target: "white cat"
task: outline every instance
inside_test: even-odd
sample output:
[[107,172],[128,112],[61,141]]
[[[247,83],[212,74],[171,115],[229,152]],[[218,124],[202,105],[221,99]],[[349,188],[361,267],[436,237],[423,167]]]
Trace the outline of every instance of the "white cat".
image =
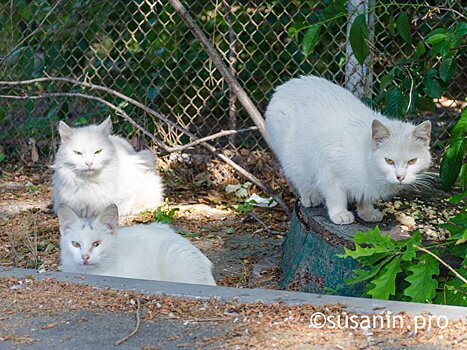
[[54,172],[52,183],[53,189],[53,206],[56,213],[60,203],[64,203],[83,216],[94,216],[111,203],[116,203],[122,216],[136,214],[145,209],[155,209],[163,199],[163,187],[161,179],[156,173],[154,155],[148,150],[136,152],[130,144],[121,137],[110,135],[112,127],[110,117],[102,123],[79,128],[71,128],[62,121],[59,125],[59,131],[61,138],[61,143],[53,166]]
[[354,220],[354,214],[347,209],[348,201],[357,203],[357,214],[361,219],[371,222],[382,221],[383,214],[372,206],[374,202],[395,194],[407,185],[423,182],[424,177],[421,173],[432,164],[429,149],[431,123],[427,120],[416,127],[412,124],[388,118],[370,109],[348,91],[341,87],[321,78],[313,76],[305,76],[298,79],[293,79],[278,87],[273,95],[266,112],[266,131],[269,145],[277,156],[286,176],[297,190],[305,207],[316,206],[326,204],[330,220],[337,224],[351,224]]
[[211,270],[213,265],[202,253],[187,240],[173,231],[167,224],[153,223],[149,225],[140,224],[135,226],[118,228],[118,207],[113,204],[105,208],[97,217],[89,218],[79,218],[75,212],[64,204],[60,204],[58,210],[61,238],[60,242],[62,271],[69,272],[142,279],[170,281],[197,284],[216,285]]

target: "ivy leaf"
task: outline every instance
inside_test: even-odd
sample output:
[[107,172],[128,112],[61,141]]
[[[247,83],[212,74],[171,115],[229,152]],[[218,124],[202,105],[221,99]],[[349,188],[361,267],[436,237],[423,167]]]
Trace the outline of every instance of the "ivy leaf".
[[321,26],[320,24],[314,24],[309,27],[305,33],[302,44],[302,50],[305,56],[308,56],[313,50],[318,42]]
[[390,116],[401,118],[405,115],[406,106],[406,102],[404,97],[401,91],[398,87],[395,86],[390,89],[386,95],[386,113]]
[[349,39],[352,50],[358,62],[362,65],[369,53],[369,49],[367,41],[368,37],[368,30],[365,15],[361,14],[355,18],[351,26]]
[[372,287],[366,292],[373,298],[388,300],[390,295],[394,296],[396,292],[395,289],[395,281],[398,273],[402,271],[400,264],[401,256],[396,256],[393,260],[384,266],[384,268],[378,273],[376,278],[371,281]]
[[407,42],[408,44],[412,44],[412,37],[410,31],[410,26],[408,18],[406,13],[402,12],[398,17],[396,21],[396,26],[399,33],[406,43]]
[[447,58],[442,61],[439,68],[439,75],[441,79],[445,82],[449,82],[454,74],[456,69],[456,60],[453,58]]
[[439,265],[435,258],[427,254],[423,254],[417,263],[406,269],[412,273],[404,279],[410,284],[403,292],[404,295],[410,297],[412,302],[423,302],[421,303],[431,302],[436,295],[436,289],[438,286],[438,281],[432,277],[439,274]]

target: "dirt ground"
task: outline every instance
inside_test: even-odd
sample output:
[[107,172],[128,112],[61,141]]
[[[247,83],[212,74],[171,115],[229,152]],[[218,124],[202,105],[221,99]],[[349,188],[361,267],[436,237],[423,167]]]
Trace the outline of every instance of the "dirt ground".
[[[135,300],[141,301],[140,313],[142,321],[164,325],[169,321],[181,330],[179,338],[171,336],[159,344],[147,344],[143,349],[167,348],[164,344],[174,344],[174,348],[219,348],[240,349],[317,349],[322,347],[331,349],[396,348],[421,345],[425,346],[459,348],[465,346],[465,321],[452,321],[447,328],[423,329],[417,332],[412,329],[318,329],[310,327],[310,315],[318,311],[328,315],[346,315],[340,304],[317,308],[311,305],[297,306],[275,305],[225,303],[214,300],[206,301],[157,297],[106,290],[101,290],[50,280],[42,282],[32,279],[24,280],[1,278],[0,283],[0,342],[9,341],[18,346],[33,344],[38,340],[19,325],[38,316],[48,316],[58,313],[67,313],[85,323],[79,313],[88,310],[99,315],[105,312],[135,314]],[[244,220],[246,216],[233,209],[242,200],[224,190],[226,183],[242,184],[242,180],[235,177],[217,163],[204,171],[194,173],[187,167],[184,174],[163,166],[161,172],[167,187],[167,209],[177,208],[172,225],[210,258],[214,265],[214,274],[218,285],[247,288],[279,289],[280,246],[284,237],[276,232],[287,232],[289,218],[281,208],[254,208],[252,212],[277,234],[271,234],[256,220]],[[51,211],[50,169],[43,165],[6,165],[0,171],[0,265],[50,270],[57,270],[59,266],[59,235],[57,218]],[[428,206],[421,201],[396,198],[381,208],[408,231],[417,228],[422,220],[429,220],[433,226],[446,218],[435,215],[442,206],[455,214],[456,208],[434,198]],[[212,327],[212,334],[194,342],[184,336],[187,323],[191,325],[196,335],[196,328]],[[269,168],[272,179],[268,182],[275,190],[282,189],[289,206],[294,203],[282,178],[275,177]],[[129,225],[153,221],[152,213],[144,213],[134,218],[124,220]],[[264,168],[265,156],[251,157],[250,164]],[[248,194],[266,195],[252,186]],[[414,321],[409,315],[401,315],[408,325]],[[51,323],[44,326],[52,329],[62,325]],[[406,214],[401,219],[396,217],[401,210]],[[416,226],[412,221],[406,218],[416,219]]]
[[[246,216],[237,212],[233,207],[242,201],[234,195],[229,195],[224,191],[225,186],[208,186],[203,182],[198,185],[177,185],[167,172],[165,177],[170,184],[166,192],[167,201],[166,210],[177,208],[172,225],[178,232],[186,237],[205,254],[213,262],[215,279],[219,285],[238,287],[279,289],[278,279],[279,251],[283,236],[266,232],[257,221],[250,219],[244,220]],[[51,270],[57,270],[59,266],[59,242],[58,219],[50,210],[51,198],[51,170],[45,166],[10,166],[1,170],[0,193],[0,265]],[[255,208],[253,213],[275,231],[286,232],[288,223],[285,211],[278,208],[269,209]],[[143,213],[137,217],[122,220],[126,226],[153,221],[153,213]],[[250,192],[256,192],[253,187]]]
[[[234,209],[245,200],[225,191],[227,184],[242,184],[246,181],[223,163],[205,155],[171,155],[159,160],[159,170],[166,186],[166,210],[176,209],[172,226],[202,251],[213,262],[216,281],[220,285],[236,287],[279,289],[280,247],[289,225],[287,214],[278,206],[271,208],[253,208],[252,213],[268,226],[267,230],[258,221]],[[59,241],[58,220],[51,210],[51,169],[45,164],[23,162],[18,164],[4,163],[0,173],[0,265],[50,270],[57,270],[59,266]],[[412,192],[407,196],[400,196],[376,205],[385,213],[385,221],[395,228],[390,232],[393,237],[407,238],[413,230],[419,230],[426,240],[437,241],[446,239],[448,232],[437,227],[459,212],[459,206],[444,200],[449,194],[432,189]],[[269,153],[257,151],[251,152],[242,150],[235,160],[253,173],[263,177],[263,181],[283,196],[289,207],[293,207],[295,200],[283,177],[276,175],[280,173]],[[124,219],[122,224],[131,225],[153,221],[153,213],[143,213],[136,217]],[[253,185],[247,189],[248,195],[255,193],[268,197]]]
[[[227,303],[212,299],[208,300],[183,299],[164,296],[148,296],[132,292],[120,292],[112,290],[100,290],[87,286],[49,280],[40,281],[32,279],[0,278],[0,348],[3,341],[10,342],[21,348],[36,344],[40,346],[47,342],[47,334],[55,331],[63,342],[73,341],[77,330],[90,328],[96,317],[105,318],[111,312],[109,323],[124,318],[124,328],[116,327],[110,332],[94,334],[91,328],[88,334],[95,344],[106,342],[101,348],[111,348],[118,340],[127,338],[133,326],[136,333],[126,344],[128,349],[177,349],[181,348],[200,349],[378,349],[398,349],[407,347],[421,349],[465,349],[465,321],[449,321],[447,325],[416,326],[415,319],[405,314],[399,314],[398,323],[393,327],[345,327],[345,321],[338,327],[312,328],[310,320],[313,314],[320,313],[329,319],[333,317],[354,317],[362,323],[365,317],[346,313],[340,305],[315,306],[311,305],[290,306],[279,303],[266,305],[259,302],[242,304],[233,300]],[[167,326],[170,328],[148,337],[147,333],[151,326],[158,327]],[[69,324],[76,325],[74,334],[64,332]],[[141,323],[129,319],[128,314],[141,318]],[[86,342],[81,341],[81,347],[86,348]],[[95,327],[104,327],[100,321]]]

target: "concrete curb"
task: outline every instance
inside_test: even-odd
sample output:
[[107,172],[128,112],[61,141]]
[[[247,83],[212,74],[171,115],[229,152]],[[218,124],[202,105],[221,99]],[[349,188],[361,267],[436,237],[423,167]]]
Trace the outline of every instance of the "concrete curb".
[[449,319],[467,319],[467,308],[458,306],[435,305],[395,301],[389,301],[329,295],[284,291],[279,290],[249,289],[198,285],[169,282],[132,279],[56,272],[37,273],[34,269],[27,269],[0,267],[0,277],[8,277],[23,278],[32,277],[39,280],[44,280],[50,278],[60,281],[89,285],[99,289],[130,290],[139,292],[149,295],[162,295],[200,299],[208,299],[213,298],[224,301],[229,301],[236,298],[239,303],[262,302],[268,304],[279,302],[289,305],[311,304],[316,305],[327,305],[340,303],[350,312],[361,314],[378,314],[389,311],[395,314],[403,312],[413,315],[419,315],[425,312],[437,317],[445,317]]

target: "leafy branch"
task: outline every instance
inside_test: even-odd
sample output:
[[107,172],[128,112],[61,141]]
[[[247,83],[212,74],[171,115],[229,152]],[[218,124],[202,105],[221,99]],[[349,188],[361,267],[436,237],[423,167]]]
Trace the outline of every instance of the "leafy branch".
[[[355,250],[345,248],[345,254],[339,255],[342,259],[349,257],[358,261],[362,268],[354,270],[354,277],[345,282],[349,284],[366,283],[365,295],[380,299],[388,299],[392,298],[416,302],[440,303],[467,306],[467,211],[465,207],[462,212],[451,219],[448,223],[441,226],[449,230],[450,236],[447,241],[440,244],[431,245],[429,250],[424,247],[419,231],[414,232],[410,238],[396,241],[390,238],[389,234],[382,236],[378,227],[365,233],[358,231],[354,237]],[[442,272],[441,265],[448,270]],[[455,263],[447,264],[448,259]]]

